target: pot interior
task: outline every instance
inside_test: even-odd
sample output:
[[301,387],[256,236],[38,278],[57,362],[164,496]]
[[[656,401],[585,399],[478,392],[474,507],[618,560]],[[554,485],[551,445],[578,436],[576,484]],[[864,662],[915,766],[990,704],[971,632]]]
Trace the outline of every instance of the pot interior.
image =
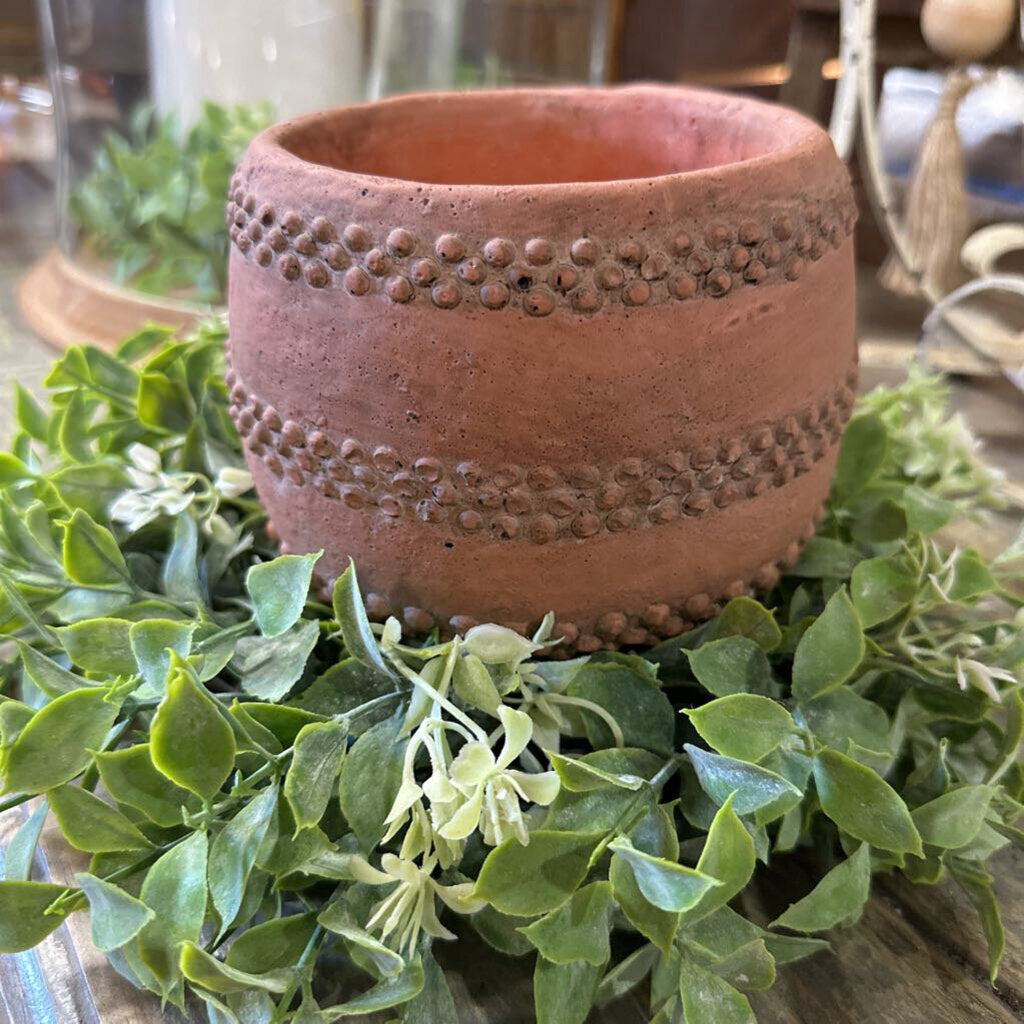
[[417,95],[326,112],[288,124],[279,134],[280,145],[302,160],[349,172],[440,185],[521,185],[603,181],[649,178],[739,163],[784,150],[814,130],[809,121],[753,101],[678,88],[647,87],[634,89],[588,90],[525,90]]

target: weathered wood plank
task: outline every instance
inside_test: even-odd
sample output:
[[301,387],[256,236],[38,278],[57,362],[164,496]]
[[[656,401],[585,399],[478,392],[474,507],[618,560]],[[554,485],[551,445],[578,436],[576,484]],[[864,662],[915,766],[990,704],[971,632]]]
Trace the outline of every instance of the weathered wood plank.
[[858,925],[831,936],[836,955],[821,954],[780,971],[776,987],[751,999],[760,1020],[774,1024],[853,1024],[1010,1024],[1021,1018],[994,993],[943,950],[930,943],[903,915],[898,905],[883,895],[872,899]]
[[[951,957],[976,977],[983,980],[988,976],[987,948],[979,927],[976,912],[960,888],[952,883],[929,886],[913,885],[900,875],[881,880],[880,889],[898,905],[905,918],[933,947],[947,951]],[[1001,966],[997,987],[1000,998],[1024,1019],[1024,851],[1008,847],[993,858],[990,867],[995,878],[994,886],[999,900],[1006,933],[1006,949]]]

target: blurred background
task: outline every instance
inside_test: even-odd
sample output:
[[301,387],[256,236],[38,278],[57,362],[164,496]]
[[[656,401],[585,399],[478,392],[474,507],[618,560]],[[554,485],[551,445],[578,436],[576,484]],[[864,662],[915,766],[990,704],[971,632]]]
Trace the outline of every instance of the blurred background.
[[[858,189],[859,330],[866,382],[900,375],[914,355],[960,378],[974,426],[1024,480],[1020,435],[1024,423],[1024,73],[1018,0],[311,0],[0,0],[0,373],[33,382],[52,355],[48,348],[85,340],[107,345],[149,318],[182,325],[223,302],[227,242],[222,207],[232,166],[253,133],[271,121],[314,109],[412,91],[574,82],[594,84],[649,80],[695,84],[747,93],[794,106],[831,127]],[[978,293],[926,321],[944,296],[966,284]],[[918,268],[908,275],[896,256],[916,239]],[[923,205],[907,200],[915,177]]]

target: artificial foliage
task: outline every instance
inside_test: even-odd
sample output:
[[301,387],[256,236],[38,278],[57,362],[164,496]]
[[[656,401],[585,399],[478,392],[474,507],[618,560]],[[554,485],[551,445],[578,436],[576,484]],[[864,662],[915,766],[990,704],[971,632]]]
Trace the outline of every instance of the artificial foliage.
[[[30,811],[4,853],[0,891],[0,950],[31,948],[73,913],[90,913],[93,940],[116,971],[168,1003],[202,1000],[211,1022],[313,1024],[385,1010],[390,1020],[451,1024],[458,1019],[437,944],[486,942],[511,957],[532,958],[539,1024],[582,1024],[592,1006],[638,991],[656,1024],[730,1024],[755,1020],[746,994],[770,986],[783,964],[828,950],[827,931],[857,924],[875,872],[900,872],[921,885],[952,877],[982,915],[994,981],[1004,942],[989,858],[1008,843],[1021,844],[1024,622],[1020,611],[1024,542],[992,561],[937,541],[936,532],[998,498],[998,481],[979,461],[962,423],[947,416],[942,381],[914,373],[906,385],[862,398],[843,443],[827,516],[798,563],[762,601],[737,597],[713,620],[652,650],[558,660],[550,615],[530,638],[487,624],[452,639],[403,637],[397,621],[370,625],[352,566],[338,579],[330,605],[310,595],[318,554],[276,556],[226,409],[222,325],[212,323],[182,341],[155,327],[127,339],[114,357],[91,347],[69,349],[48,375],[49,407],[17,389],[19,433],[0,461],[0,806]],[[812,888],[774,921],[750,920],[739,909],[762,864],[824,863]],[[48,816],[89,862],[70,888],[33,878],[33,852]]]
[[182,296],[208,302],[224,302],[229,238],[224,229],[224,201],[232,172],[250,139],[272,120],[268,105],[223,107],[207,101],[198,120],[186,133],[182,131],[173,112],[158,118],[150,106],[142,106],[133,114],[126,137],[112,131],[106,135],[87,177],[70,197],[70,211],[81,232],[81,240],[87,250],[110,262],[114,281],[150,294]]

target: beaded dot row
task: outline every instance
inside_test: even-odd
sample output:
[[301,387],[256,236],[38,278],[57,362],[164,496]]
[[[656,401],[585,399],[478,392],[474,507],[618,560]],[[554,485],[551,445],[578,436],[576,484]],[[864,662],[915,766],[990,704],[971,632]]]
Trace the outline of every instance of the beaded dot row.
[[684,516],[698,517],[783,486],[807,472],[836,445],[853,406],[856,371],[852,370],[827,398],[779,421],[752,429],[744,436],[687,451],[673,451],[656,458],[627,458],[604,468],[590,464],[484,467],[473,461],[447,462],[427,454],[410,458],[389,445],[370,445],[353,436],[334,440],[324,430],[282,417],[275,408],[256,397],[230,372],[231,414],[249,453],[262,461],[273,476],[296,487],[312,487],[325,498],[340,501],[353,510],[373,510],[386,520],[408,516],[465,535],[491,535],[500,542],[522,539],[541,544],[662,525]]
[[632,238],[606,245],[587,235],[565,243],[534,237],[519,246],[510,239],[496,236],[473,248],[458,234],[445,232],[429,243],[403,227],[394,228],[380,242],[365,226],[351,222],[340,229],[322,214],[307,219],[292,210],[281,215],[268,203],[259,203],[236,177],[227,206],[227,220],[233,244],[248,258],[266,269],[274,266],[287,281],[303,281],[312,288],[341,287],[355,298],[379,293],[400,305],[428,296],[435,307],[447,310],[470,304],[494,311],[515,306],[530,316],[545,317],[561,306],[580,314],[593,314],[608,306],[640,307],[705,295],[722,299],[738,286],[799,279],[809,262],[818,260],[853,232],[856,214],[850,197],[807,202],[732,225],[716,223],[700,232],[675,231],[657,247]]
[[[648,646],[668,638],[679,635],[720,613],[728,601],[741,596],[766,592],[776,585],[782,572],[795,564],[804,546],[813,536],[824,515],[824,508],[819,508],[797,538],[788,545],[781,558],[764,563],[747,579],[737,579],[715,594],[699,592],[677,600],[651,603],[640,610],[616,610],[607,612],[590,622],[556,621],[552,634],[563,642],[543,652],[554,659],[564,659],[571,655],[636,646]],[[406,631],[415,634],[424,634],[439,626],[443,635],[463,634],[479,622],[469,615],[437,616],[418,606],[397,606],[382,593],[368,592],[364,599],[369,619],[380,623],[393,614],[401,621]],[[335,581],[314,575],[314,587],[329,601]],[[501,623],[522,634],[528,634],[533,623],[508,621]],[[288,545],[282,545],[282,551],[288,552]]]

